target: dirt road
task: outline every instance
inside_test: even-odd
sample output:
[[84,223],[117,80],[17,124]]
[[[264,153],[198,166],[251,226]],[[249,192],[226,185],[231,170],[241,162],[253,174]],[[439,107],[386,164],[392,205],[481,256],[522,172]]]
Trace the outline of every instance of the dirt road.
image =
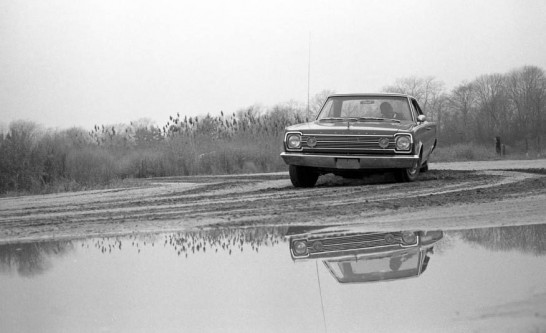
[[73,238],[147,232],[184,230],[199,227],[223,225],[335,224],[364,223],[374,230],[410,228],[440,228],[445,229],[488,226],[546,223],[546,159],[538,160],[452,163],[431,164],[429,172],[420,175],[420,181],[412,183],[395,183],[391,175],[375,176],[360,180],[350,180],[329,175],[321,177],[316,187],[311,189],[293,189],[286,173],[223,176],[179,177],[149,179],[144,187],[69,193],[0,199],[0,244],[21,241]]

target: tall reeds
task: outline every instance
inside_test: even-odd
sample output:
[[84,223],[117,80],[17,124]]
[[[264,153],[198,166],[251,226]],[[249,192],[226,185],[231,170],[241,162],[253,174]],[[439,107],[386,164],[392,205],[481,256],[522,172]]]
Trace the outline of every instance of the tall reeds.
[[265,112],[254,106],[228,115],[223,112],[215,116],[211,115],[191,117],[176,115],[170,117],[165,125],[159,126],[143,121],[114,125],[97,125],[89,132],[76,128],[60,131],[45,130],[33,122],[21,121],[12,123],[7,133],[0,135],[0,193],[21,192],[40,193],[103,186],[120,179],[185,175],[242,173],[280,171],[286,168],[279,156],[282,146],[282,135],[286,126],[304,121],[302,107],[284,106],[280,105]]

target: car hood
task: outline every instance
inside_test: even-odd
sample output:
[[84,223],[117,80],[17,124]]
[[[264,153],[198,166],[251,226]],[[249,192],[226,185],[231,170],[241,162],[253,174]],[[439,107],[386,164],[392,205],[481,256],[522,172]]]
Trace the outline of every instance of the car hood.
[[409,132],[415,125],[414,123],[378,122],[323,122],[315,121],[312,122],[294,125],[286,128],[287,131],[299,131],[305,134],[332,134],[347,135],[345,134],[379,135],[392,134],[400,132]]

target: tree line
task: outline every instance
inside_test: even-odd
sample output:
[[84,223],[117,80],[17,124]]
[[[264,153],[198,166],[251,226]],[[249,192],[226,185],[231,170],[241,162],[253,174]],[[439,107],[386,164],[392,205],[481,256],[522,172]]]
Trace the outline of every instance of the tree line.
[[489,145],[498,137],[513,149],[521,152],[539,154],[543,151],[543,141],[546,130],[546,77],[544,69],[534,66],[525,66],[503,74],[492,74],[482,75],[470,82],[464,82],[449,91],[445,90],[443,82],[431,77],[420,78],[414,77],[399,79],[393,85],[384,87],[384,91],[406,93],[414,96],[420,103],[428,119],[438,123],[439,136],[440,144],[447,145],[470,142]]

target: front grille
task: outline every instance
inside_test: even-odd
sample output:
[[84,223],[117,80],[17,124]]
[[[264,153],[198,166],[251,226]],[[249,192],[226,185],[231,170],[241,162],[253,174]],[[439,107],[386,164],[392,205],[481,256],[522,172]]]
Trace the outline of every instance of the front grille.
[[[390,153],[394,152],[395,146],[394,136],[345,136],[309,135],[302,135],[302,143],[303,151],[308,153],[333,152],[356,153],[376,153],[381,152]],[[387,148],[381,148],[378,141],[382,138],[389,138],[389,143]],[[316,145],[313,147],[309,147],[308,142],[310,137],[316,139]]]
[[[351,235],[336,237],[309,239],[307,242],[308,251],[310,255],[336,251],[346,251],[370,248],[390,246],[395,246],[402,243],[401,232],[394,232],[392,233],[371,233]],[[393,236],[391,241],[387,241],[387,235],[391,235]]]

